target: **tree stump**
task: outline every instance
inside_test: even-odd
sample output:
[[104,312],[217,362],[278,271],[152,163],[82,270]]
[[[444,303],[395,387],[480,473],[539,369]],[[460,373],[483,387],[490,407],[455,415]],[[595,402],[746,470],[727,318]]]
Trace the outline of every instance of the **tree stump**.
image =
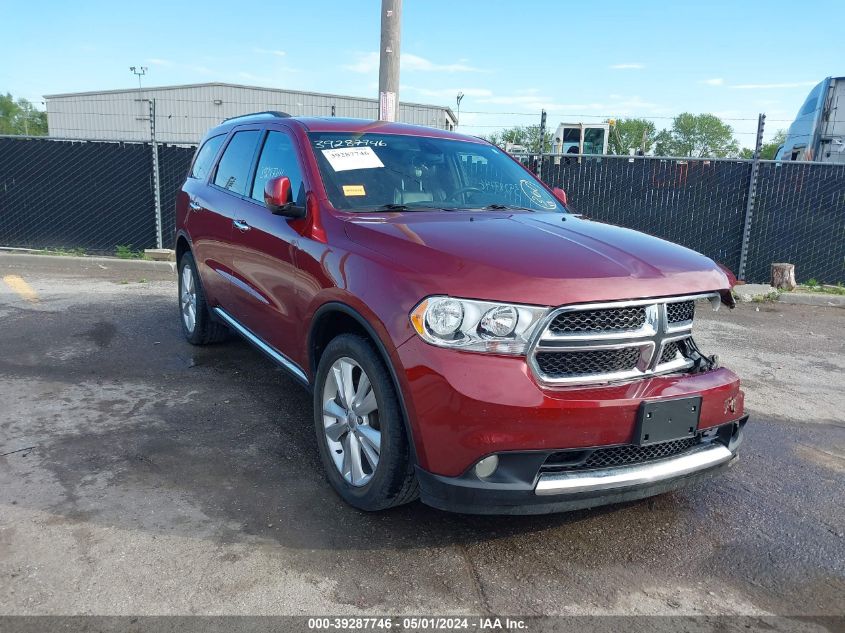
[[771,263],[771,285],[775,288],[781,290],[792,290],[796,288],[795,267],[793,264],[785,263]]

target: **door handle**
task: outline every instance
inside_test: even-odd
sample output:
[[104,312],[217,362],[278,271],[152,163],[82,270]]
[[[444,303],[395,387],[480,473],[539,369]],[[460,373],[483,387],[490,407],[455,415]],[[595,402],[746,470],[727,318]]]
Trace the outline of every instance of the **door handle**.
[[188,206],[190,210],[194,211],[198,211],[202,210],[203,207],[193,199],[189,199]]
[[246,222],[242,220],[233,220],[233,226],[242,232],[245,232],[251,229],[250,225]]

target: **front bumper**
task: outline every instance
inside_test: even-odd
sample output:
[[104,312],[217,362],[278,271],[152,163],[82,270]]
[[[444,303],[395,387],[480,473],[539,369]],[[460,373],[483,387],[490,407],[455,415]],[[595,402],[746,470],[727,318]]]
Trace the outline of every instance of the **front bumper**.
[[439,476],[418,468],[417,473],[423,502],[439,509],[472,514],[535,514],[568,511],[636,500],[670,491],[711,476],[734,464],[748,415],[711,430],[706,441],[670,457],[644,462],[603,468],[543,472],[544,465],[553,453],[549,451],[500,453],[500,466],[494,478],[483,480],[477,477],[472,469],[457,477]]
[[402,368],[400,380],[418,464],[423,471],[448,478],[459,477],[485,456],[505,452],[551,452],[572,449],[631,444],[635,435],[638,411],[643,401],[656,401],[693,396],[701,396],[699,430],[711,429],[736,420],[743,415],[743,396],[737,375],[725,368],[694,374],[671,374],[644,378],[623,383],[552,388],[539,385],[532,375],[524,358],[471,353],[433,347],[414,335],[397,349]]

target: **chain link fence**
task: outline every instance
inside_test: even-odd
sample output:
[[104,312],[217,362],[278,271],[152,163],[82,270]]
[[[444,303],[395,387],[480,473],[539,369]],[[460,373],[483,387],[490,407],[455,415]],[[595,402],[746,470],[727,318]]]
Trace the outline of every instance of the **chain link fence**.
[[751,221],[747,263],[745,274],[749,280],[769,280],[771,262],[786,262],[795,264],[797,277],[802,281],[810,279],[831,283],[845,282],[845,165],[793,162],[783,163],[760,161],[755,205]]
[[[755,282],[768,282],[771,262],[794,262],[799,280],[813,279],[830,283],[845,281],[845,165],[759,161],[755,188],[751,187],[753,161],[732,159],[686,159],[651,157],[583,156],[570,154],[522,157],[550,186],[564,188],[573,209],[591,218],[650,233],[701,252]],[[136,251],[157,246],[154,165],[150,142],[82,141],[0,136],[0,246],[34,248],[81,249],[88,253],[114,253],[119,245]],[[187,172],[195,147],[158,144],[158,159],[162,246],[172,249],[174,241],[176,195]],[[745,250],[744,271],[740,271]]]
[[[0,246],[81,251],[91,254],[114,254],[119,246],[134,251],[156,247],[157,238],[152,152],[151,143],[64,140],[30,137],[0,137]],[[195,148],[158,144],[159,159],[163,247],[173,247],[175,227],[175,196],[184,179]]]
[[683,245],[703,253],[735,271],[739,268],[742,243],[742,235],[751,167],[749,163],[715,160],[693,161],[638,157],[573,157],[569,156],[545,157],[542,166],[542,179],[550,185],[563,188],[573,209],[591,218],[636,229]]
[[[551,186],[564,188],[572,209],[591,218],[643,231],[699,251],[739,273],[749,282],[767,282],[770,278],[770,265],[774,262],[794,262],[799,280],[813,279],[830,283],[845,281],[845,165],[799,162],[758,161],[755,193],[750,201],[753,160],[727,159],[692,159],[651,157],[585,156],[568,154],[525,157],[524,163],[538,168],[542,179]],[[747,240],[743,240],[747,219],[750,225]],[[746,254],[744,270],[740,266],[744,247]]]

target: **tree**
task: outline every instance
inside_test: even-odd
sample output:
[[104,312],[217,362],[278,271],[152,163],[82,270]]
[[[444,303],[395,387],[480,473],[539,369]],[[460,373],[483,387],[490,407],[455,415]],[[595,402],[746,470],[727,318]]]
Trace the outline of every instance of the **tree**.
[[739,154],[739,146],[733,135],[733,128],[722,121],[717,116],[710,114],[695,115],[690,113],[683,113],[674,118],[671,128],[660,131],[655,140],[655,154],[665,156],[694,157],[720,157],[735,156]]
[[611,126],[608,146],[610,154],[623,155],[629,155],[631,150],[641,150],[645,153],[649,152],[654,143],[655,131],[654,123],[645,119],[633,118],[616,120],[615,124]]
[[767,160],[773,160],[780,146],[783,145],[786,139],[786,131],[782,129],[776,132],[769,143],[765,143],[761,146],[760,159]]
[[[482,137],[490,142],[499,146],[503,146],[507,143],[524,146],[532,153],[539,153],[541,144],[540,141],[540,129],[539,125],[533,125],[531,126],[518,126],[491,133]],[[551,152],[551,135],[547,129],[543,152]]]
[[48,133],[46,112],[37,110],[31,102],[22,98],[16,100],[8,93],[0,96],[0,134],[44,136]]
[[[775,133],[770,142],[762,144],[759,158],[763,160],[772,160],[775,158],[777,151],[786,139],[786,131],[782,129]],[[753,148],[743,148],[740,153],[741,158],[749,159],[753,158]]]

